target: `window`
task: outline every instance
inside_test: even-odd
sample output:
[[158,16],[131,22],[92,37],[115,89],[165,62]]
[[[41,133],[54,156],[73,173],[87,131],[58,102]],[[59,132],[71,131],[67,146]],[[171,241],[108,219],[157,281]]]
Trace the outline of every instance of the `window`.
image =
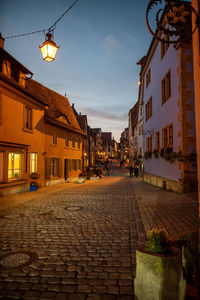
[[148,102],[147,102],[145,106],[146,120],[147,121],[151,118],[152,114],[152,97],[151,97]]
[[171,96],[171,77],[170,70],[163,79],[161,83],[162,95],[162,104],[164,104]]
[[16,153],[12,152],[8,154],[8,181],[19,180],[21,179],[22,175],[22,157],[21,153]]
[[158,130],[155,134],[155,149],[158,150],[160,149],[160,133]]
[[30,173],[37,173],[38,169],[38,153],[30,153]]
[[[161,44],[161,60],[163,58],[169,47],[169,43],[163,42],[161,42],[160,46]],[[162,38],[166,41],[169,41],[169,37],[170,36],[166,35]]]
[[81,143],[80,139],[78,139],[78,149],[80,149]]
[[32,130],[32,117],[33,111],[32,113],[32,108],[25,106],[25,112],[24,121],[24,125],[25,129]]
[[19,80],[19,70],[15,65],[11,65],[11,76],[14,80],[18,82]]
[[75,148],[75,138],[73,136],[72,141],[72,148]]
[[151,80],[151,69],[149,68],[148,72],[147,70],[146,79],[146,86],[147,88]]
[[55,131],[53,131],[52,134],[52,143],[53,145],[57,145],[57,135]]
[[166,127],[162,130],[163,138],[163,148],[172,147],[173,147],[173,126],[172,124]]
[[69,138],[67,136],[65,139],[65,146],[68,147],[69,147]]
[[58,176],[59,174],[59,159],[57,158],[52,158],[51,161],[51,175],[54,176]]
[[152,136],[150,136],[146,138],[146,151],[148,152],[152,152]]

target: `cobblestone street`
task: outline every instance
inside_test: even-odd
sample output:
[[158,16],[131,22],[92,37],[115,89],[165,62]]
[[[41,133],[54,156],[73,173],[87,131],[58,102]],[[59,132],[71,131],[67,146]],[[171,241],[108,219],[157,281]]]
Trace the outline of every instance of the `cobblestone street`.
[[[133,208],[130,204],[132,200],[131,183],[127,176],[115,176],[111,177],[105,177],[101,180],[87,183],[82,185],[74,184],[61,191],[30,200],[12,208],[0,211],[0,226],[1,230],[0,241],[1,255],[7,254],[1,257],[0,297],[4,299],[124,299],[133,299],[134,253],[136,246],[137,236],[136,227],[134,223],[134,214],[129,211]],[[8,252],[12,254],[7,256]]]
[[134,299],[133,282],[135,275],[135,251],[139,243],[144,243],[148,231],[152,228],[163,228],[168,231],[170,238],[176,238],[186,233],[198,230],[198,202],[190,195],[168,192],[144,183],[141,178],[129,178],[127,168],[119,168],[116,164],[112,164],[111,176],[105,176],[100,180],[87,180],[84,184],[70,183],[47,187],[35,192],[8,196],[0,200],[0,299],[53,299],[60,300],[64,299],[77,300],[87,299],[102,300],[122,299],[126,300]]

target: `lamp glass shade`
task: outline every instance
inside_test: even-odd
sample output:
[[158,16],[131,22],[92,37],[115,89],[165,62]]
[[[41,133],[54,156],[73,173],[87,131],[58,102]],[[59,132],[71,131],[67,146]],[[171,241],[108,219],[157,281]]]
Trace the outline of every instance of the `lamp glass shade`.
[[52,35],[48,33],[47,35],[46,35],[48,39],[43,43],[40,47],[42,54],[43,60],[48,61],[46,62],[51,62],[56,59],[55,58],[57,51],[59,48],[56,44],[56,43],[51,40],[51,37]]

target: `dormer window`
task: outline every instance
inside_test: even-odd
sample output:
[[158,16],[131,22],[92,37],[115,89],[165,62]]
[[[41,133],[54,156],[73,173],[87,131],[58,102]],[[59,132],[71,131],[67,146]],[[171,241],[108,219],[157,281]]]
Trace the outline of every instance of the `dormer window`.
[[11,76],[14,80],[18,82],[19,80],[19,70],[15,65],[11,65]]

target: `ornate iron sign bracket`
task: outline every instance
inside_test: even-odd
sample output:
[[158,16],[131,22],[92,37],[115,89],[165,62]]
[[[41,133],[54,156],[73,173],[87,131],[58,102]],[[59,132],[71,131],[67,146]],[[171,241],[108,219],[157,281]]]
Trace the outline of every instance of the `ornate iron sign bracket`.
[[[147,7],[146,12],[146,23],[148,28],[150,32],[156,39],[165,43],[173,43],[186,42],[191,39],[192,35],[200,24],[198,15],[196,11],[189,2],[182,1],[164,0],[150,0]],[[150,24],[149,20],[150,18],[149,14],[153,7],[159,5],[161,6],[164,2],[165,4],[164,8],[158,8],[155,19],[156,25],[156,29],[154,32]],[[192,30],[192,24],[191,20],[193,14],[195,18],[195,25]]]

